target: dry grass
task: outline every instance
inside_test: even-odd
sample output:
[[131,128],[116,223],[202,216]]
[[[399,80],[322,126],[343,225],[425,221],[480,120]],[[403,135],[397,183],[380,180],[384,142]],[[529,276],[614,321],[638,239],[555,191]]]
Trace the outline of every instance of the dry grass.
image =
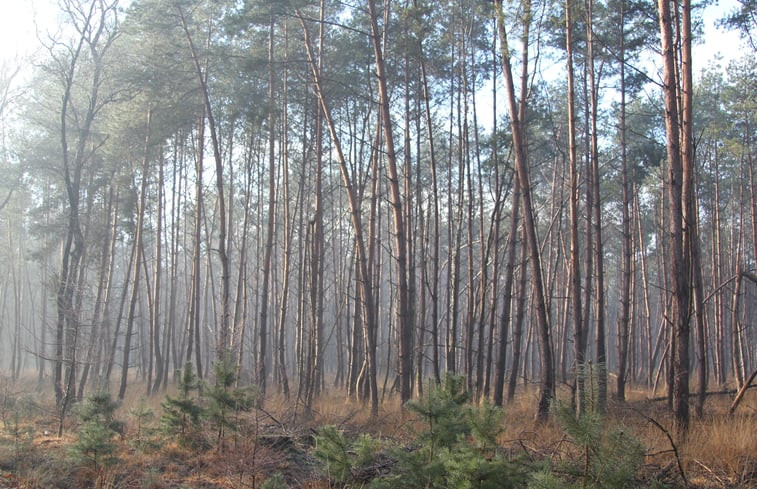
[[730,417],[716,416],[696,421],[687,441],[684,445],[684,458],[691,461],[694,471],[698,467],[705,471],[705,476],[709,474],[718,479],[734,482],[746,481],[757,477],[757,430],[755,417],[748,415]]
[[643,392],[638,393],[627,403],[614,405],[610,413],[612,422],[623,423],[644,443],[648,451],[647,463],[676,478],[680,482],[674,445],[685,474],[692,486],[706,488],[757,488],[757,393],[753,390],[743,401],[735,415],[729,415],[728,411],[732,399],[731,395],[716,395],[708,397],[703,416],[699,418],[695,417],[693,411],[689,431],[684,434],[676,433],[672,417],[665,401],[651,401],[644,397]]
[[[222,446],[204,450],[189,449],[163,437],[153,449],[135,446],[136,420],[130,413],[135,408],[152,410],[154,414],[146,428],[157,425],[164,395],[145,397],[143,386],[131,386],[117,416],[127,423],[127,430],[119,445],[120,465],[96,472],[70,465],[67,447],[74,441],[73,424],[67,424],[67,432],[61,440],[52,435],[57,425],[50,395],[36,389],[36,381],[13,385],[0,380],[0,487],[110,487],[163,489],[185,487],[228,488],[258,487],[269,476],[277,472],[283,473],[294,487],[328,487],[317,476],[309,452],[317,427],[328,424],[334,425],[350,434],[365,432],[400,442],[410,441],[419,427],[419,421],[393,397],[386,398],[377,417],[370,417],[370,407],[340,392],[330,391],[322,396],[307,413],[301,405],[274,393],[266,399],[264,410],[256,410],[248,415],[245,431],[228,437]],[[648,449],[644,477],[657,478],[674,486],[682,484],[668,433],[677,449],[687,478],[693,487],[708,488],[757,487],[757,389],[753,389],[745,398],[734,417],[727,414],[732,396],[725,395],[708,397],[703,419],[693,418],[688,437],[676,436],[665,402],[648,400],[649,393],[642,390],[629,392],[629,401],[622,404],[611,402],[607,418],[610,424],[621,424],[642,441]],[[561,428],[553,421],[538,426],[534,421],[536,390],[521,388],[515,401],[506,407],[505,428],[500,441],[507,451],[535,459],[570,456],[571,446]],[[565,400],[569,394],[561,389],[557,396]],[[213,441],[214,433],[206,433],[204,437]]]

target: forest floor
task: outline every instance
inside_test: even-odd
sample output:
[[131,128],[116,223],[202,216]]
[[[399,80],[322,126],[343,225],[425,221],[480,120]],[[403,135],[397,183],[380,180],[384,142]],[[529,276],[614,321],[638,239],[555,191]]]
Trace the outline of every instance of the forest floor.
[[[253,409],[239,418],[236,431],[206,427],[194,438],[208,441],[201,447],[182,444],[177,436],[168,437],[158,431],[165,396],[141,397],[134,393],[119,406],[114,416],[125,424],[121,435],[111,439],[112,457],[109,464],[102,461],[106,448],[74,456],[80,435],[75,417],[66,420],[62,437],[57,437],[58,423],[48,386],[38,389],[34,383],[13,384],[0,376],[0,488],[140,488],[145,489],[302,487],[315,489],[340,486],[329,480],[313,453],[314,439],[321,426],[332,425],[349,437],[369,432],[373,437],[411,446],[421,426],[417,417],[391,398],[384,401],[377,417],[370,417],[369,408],[335,391],[323,396],[308,414],[294,401],[271,395],[262,408]],[[642,443],[646,454],[637,478],[642,485],[653,481],[658,487],[727,488],[757,488],[757,389],[749,391],[734,415],[727,414],[733,395],[717,394],[708,397],[703,418],[692,417],[691,428],[685,438],[676,435],[665,401],[651,400],[649,391],[631,391],[626,403],[610,401],[604,421],[609,428],[622,426]],[[576,445],[555,420],[537,426],[533,421],[536,392],[524,388],[505,410],[504,429],[499,438],[501,451],[531,460],[562,460],[576,457]],[[287,485],[263,484],[277,473]],[[568,391],[557,393],[564,400]],[[137,384],[130,391],[141,390]]]

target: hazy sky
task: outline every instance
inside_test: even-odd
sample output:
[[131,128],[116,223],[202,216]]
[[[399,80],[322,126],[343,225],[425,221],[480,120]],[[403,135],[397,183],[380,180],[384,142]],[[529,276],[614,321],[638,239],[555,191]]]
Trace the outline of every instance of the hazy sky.
[[55,19],[54,8],[56,4],[48,0],[0,0],[0,11],[2,15],[0,19],[0,56],[4,60],[12,60],[23,57],[35,51],[39,45],[36,34],[35,21],[39,24],[54,25]]
[[[56,30],[57,14],[57,0],[0,0],[0,60],[9,61],[23,58],[39,49],[36,24],[42,34]],[[719,53],[727,60],[734,57],[738,57],[744,44],[739,39],[738,33],[732,32],[726,33],[715,27],[715,22],[738,4],[736,0],[720,0],[717,4],[707,7],[704,15],[706,43],[695,48],[695,72],[697,72]]]

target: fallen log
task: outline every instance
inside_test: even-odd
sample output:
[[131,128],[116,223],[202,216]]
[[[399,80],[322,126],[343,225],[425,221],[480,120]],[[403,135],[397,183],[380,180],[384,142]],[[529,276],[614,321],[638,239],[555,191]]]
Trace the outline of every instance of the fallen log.
[[729,410],[729,414],[733,414],[735,410],[738,406],[744,395],[749,388],[751,384],[757,376],[757,368],[752,373],[748,379],[739,390]]

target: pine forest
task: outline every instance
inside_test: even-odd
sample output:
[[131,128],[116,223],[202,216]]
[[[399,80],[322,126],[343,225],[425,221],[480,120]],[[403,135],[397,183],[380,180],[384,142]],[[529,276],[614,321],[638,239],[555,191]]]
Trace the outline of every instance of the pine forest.
[[[0,487],[227,488],[756,487],[757,478],[757,2],[733,0],[721,6],[681,0],[35,0],[34,48],[2,59],[0,78]],[[701,55],[719,33],[732,35],[719,56]]]

